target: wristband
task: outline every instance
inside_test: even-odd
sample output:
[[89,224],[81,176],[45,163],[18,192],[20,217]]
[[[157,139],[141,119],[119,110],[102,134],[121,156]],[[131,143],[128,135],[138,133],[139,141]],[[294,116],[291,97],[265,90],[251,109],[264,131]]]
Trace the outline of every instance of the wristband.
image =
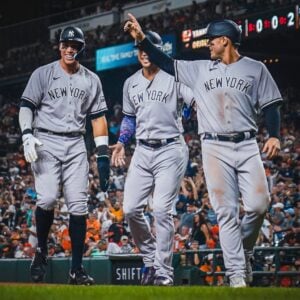
[[96,136],[98,137],[94,137],[94,141],[97,148],[102,145],[104,145],[108,146],[108,136]]
[[33,130],[30,128],[25,129],[22,133],[22,135],[29,134],[33,134]]

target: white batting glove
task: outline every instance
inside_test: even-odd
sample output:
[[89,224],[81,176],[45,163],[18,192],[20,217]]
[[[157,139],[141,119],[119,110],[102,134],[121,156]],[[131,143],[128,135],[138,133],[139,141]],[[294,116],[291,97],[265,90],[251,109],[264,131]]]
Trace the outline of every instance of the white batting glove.
[[30,133],[22,136],[24,151],[24,155],[27,162],[31,163],[37,160],[38,157],[35,148],[37,144],[37,146],[41,146],[42,144],[42,142],[36,138]]

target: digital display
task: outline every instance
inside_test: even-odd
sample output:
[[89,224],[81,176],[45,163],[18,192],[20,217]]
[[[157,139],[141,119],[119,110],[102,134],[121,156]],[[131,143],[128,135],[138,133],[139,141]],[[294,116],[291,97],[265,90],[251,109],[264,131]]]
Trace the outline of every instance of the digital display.
[[242,26],[243,36],[247,37],[258,34],[269,32],[274,32],[283,29],[283,30],[291,28],[295,29],[299,29],[299,7],[298,5],[293,9],[279,10],[271,14],[262,16],[252,17],[247,18],[241,21],[237,19],[237,23]]
[[[299,21],[299,17],[300,13],[299,5],[298,5],[284,9],[275,10],[269,13],[262,14],[258,14],[248,17],[241,19],[236,19],[234,20],[240,27],[242,31],[242,38],[247,38],[261,34],[279,31],[279,30],[298,29],[300,25]],[[206,27],[197,29],[189,29],[182,31],[181,36],[182,50],[191,50],[206,47],[207,43],[207,39],[200,39],[206,32]]]

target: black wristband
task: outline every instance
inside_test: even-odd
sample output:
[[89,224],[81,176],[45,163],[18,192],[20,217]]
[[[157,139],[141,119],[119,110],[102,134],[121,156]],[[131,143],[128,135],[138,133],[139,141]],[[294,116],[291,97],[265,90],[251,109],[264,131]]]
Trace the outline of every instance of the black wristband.
[[25,129],[22,133],[22,135],[28,134],[32,134],[33,132],[33,130],[29,128]]
[[108,145],[101,145],[97,147],[97,151],[98,151],[97,155],[100,156],[108,156]]

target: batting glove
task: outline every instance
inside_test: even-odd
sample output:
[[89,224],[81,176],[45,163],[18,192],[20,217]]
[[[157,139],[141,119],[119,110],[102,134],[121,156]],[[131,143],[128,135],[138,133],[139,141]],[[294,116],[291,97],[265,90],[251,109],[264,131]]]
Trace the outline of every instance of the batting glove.
[[108,152],[108,147],[107,145],[103,145],[98,147],[97,164],[100,182],[100,187],[103,192],[106,192],[109,186],[110,168],[110,164]]
[[30,133],[22,136],[24,151],[24,155],[27,162],[31,163],[37,160],[38,157],[36,151],[36,145],[39,146],[43,145],[41,141],[36,138]]

